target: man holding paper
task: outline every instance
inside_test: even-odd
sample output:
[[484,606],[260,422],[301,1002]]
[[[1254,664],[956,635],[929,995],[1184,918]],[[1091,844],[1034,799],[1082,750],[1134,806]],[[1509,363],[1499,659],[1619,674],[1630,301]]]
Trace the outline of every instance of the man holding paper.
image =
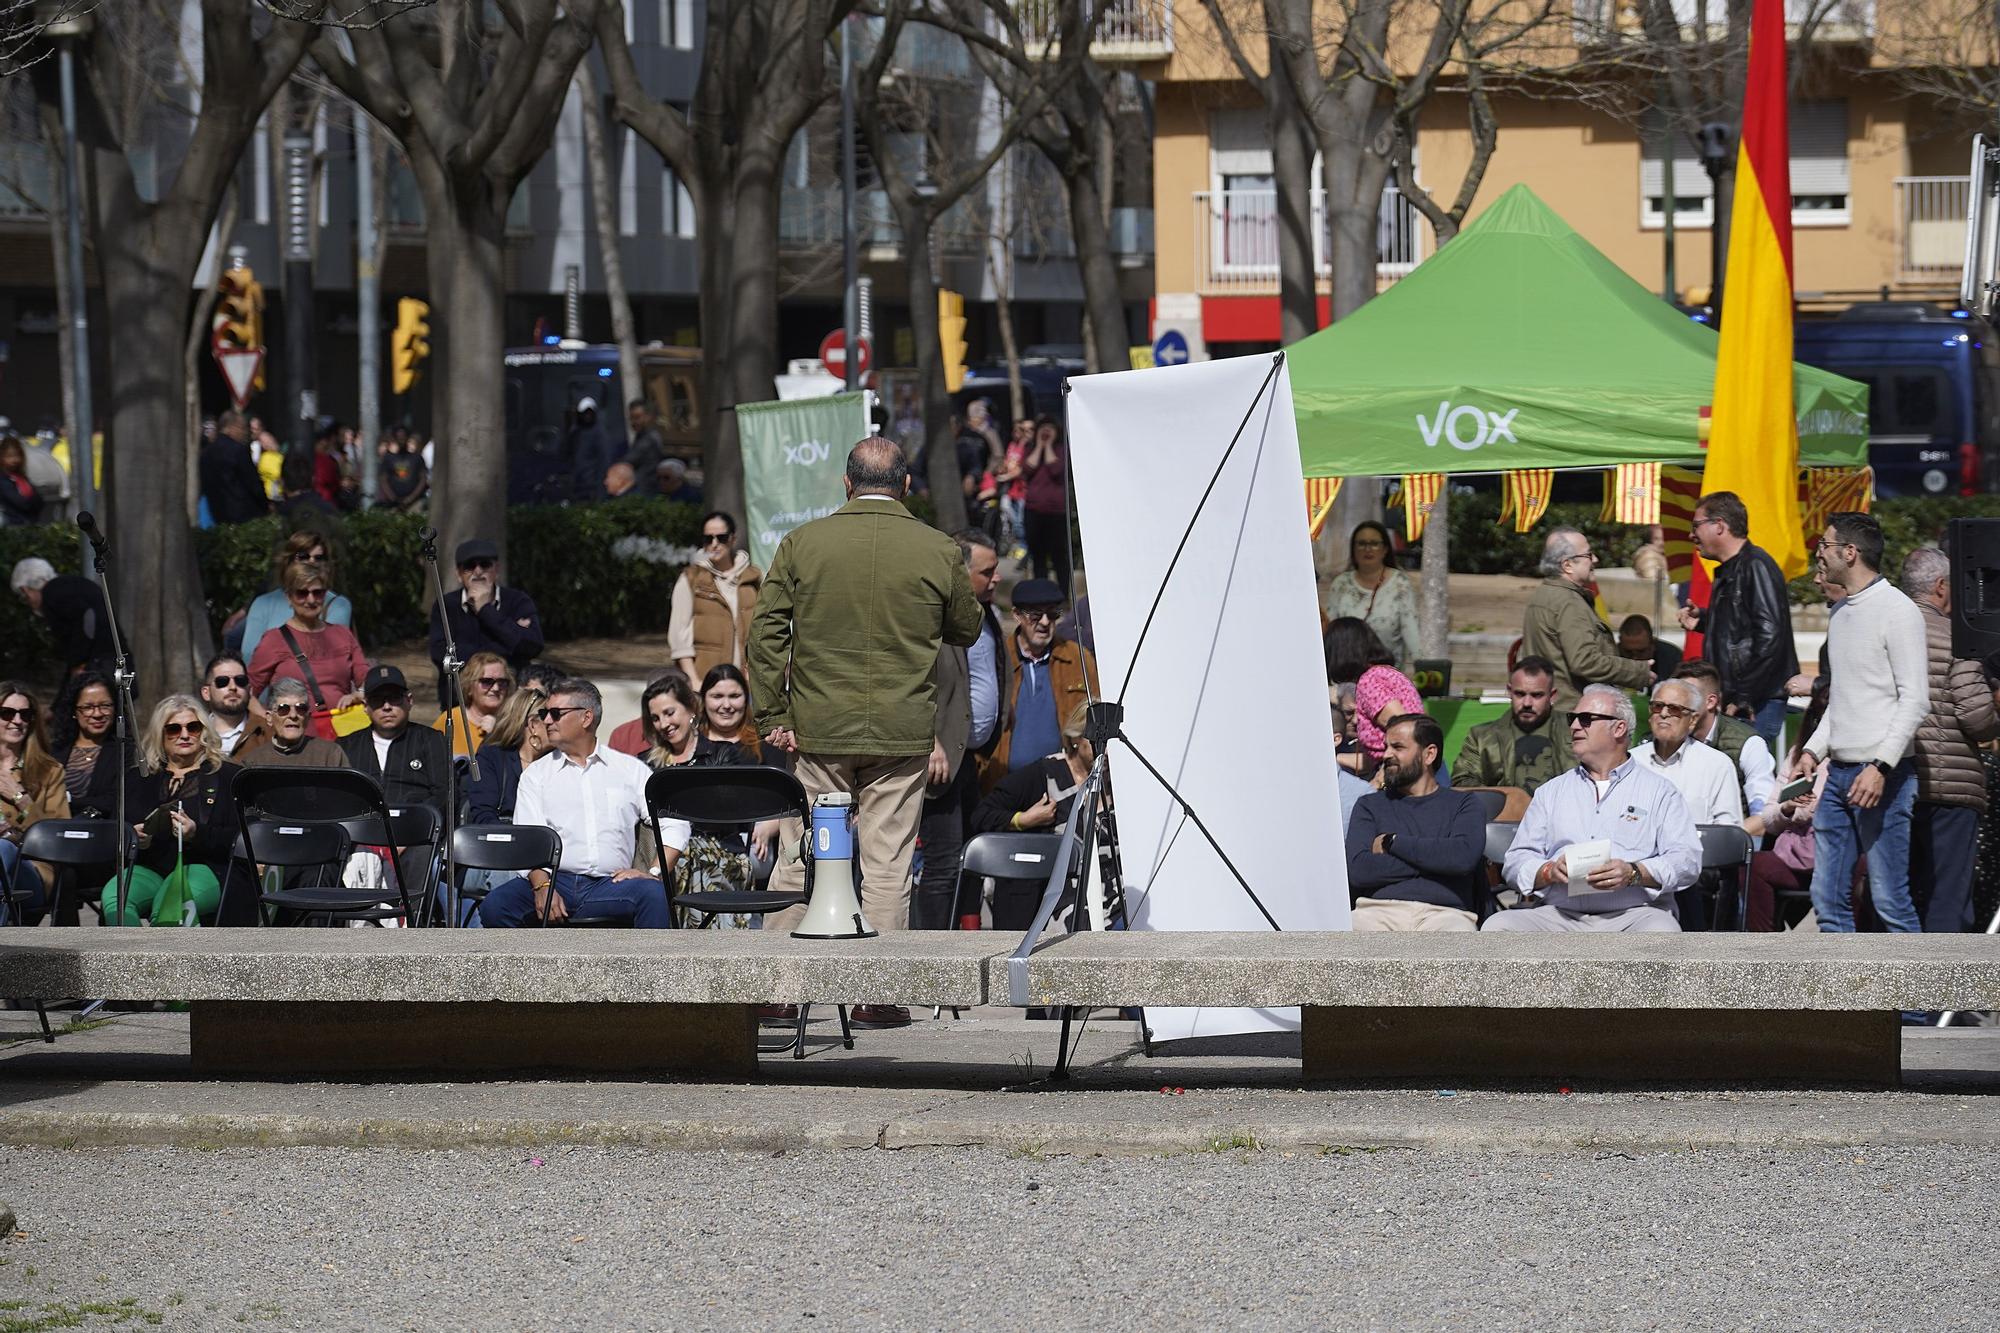
[[1678,931],[1674,894],[1693,883],[1700,871],[1701,847],[1694,820],[1678,790],[1665,777],[1631,760],[1630,748],[1637,717],[1628,697],[1612,687],[1586,687],[1566,719],[1578,766],[1541,786],[1536,792],[1504,861],[1505,880],[1523,895],[1524,906],[1490,916],[1482,929],[1524,931]]

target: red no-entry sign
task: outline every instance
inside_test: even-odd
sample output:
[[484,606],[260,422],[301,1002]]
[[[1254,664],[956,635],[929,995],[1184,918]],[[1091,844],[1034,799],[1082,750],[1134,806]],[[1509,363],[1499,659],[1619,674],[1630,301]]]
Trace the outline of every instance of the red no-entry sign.
[[[819,357],[828,373],[844,379],[846,372],[845,330],[835,329],[824,338],[819,349]],[[856,379],[866,376],[872,364],[872,349],[866,337],[856,337]]]

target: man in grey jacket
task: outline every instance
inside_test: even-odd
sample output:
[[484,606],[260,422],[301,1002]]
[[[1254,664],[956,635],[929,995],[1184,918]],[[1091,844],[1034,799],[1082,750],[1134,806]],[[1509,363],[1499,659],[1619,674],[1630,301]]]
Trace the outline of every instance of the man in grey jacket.
[[1952,582],[1949,556],[1934,546],[1914,549],[1904,560],[1900,581],[1903,591],[1917,604],[1927,633],[1929,708],[1915,735],[1918,789],[1912,824],[1911,881],[1925,933],[1969,931],[1973,925],[1972,897],[1979,822],[1987,806],[1986,773],[1977,746],[2000,736],[2000,720],[1980,662],[1953,656],[1950,620]]
[[1916,793],[1915,735],[1931,706],[1924,620],[1914,603],[1879,574],[1884,546],[1880,525],[1869,515],[1847,511],[1832,516],[1815,551],[1822,579],[1847,593],[1829,620],[1827,647],[1832,684],[1825,716],[1796,762],[1794,773],[1804,776],[1826,761],[1832,767],[1814,814],[1815,861],[1811,893],[1820,930],[1851,933],[1855,928],[1850,888],[1856,856],[1866,856],[1872,901],[1887,930],[1917,933],[1921,928],[1910,887],[1911,824]]

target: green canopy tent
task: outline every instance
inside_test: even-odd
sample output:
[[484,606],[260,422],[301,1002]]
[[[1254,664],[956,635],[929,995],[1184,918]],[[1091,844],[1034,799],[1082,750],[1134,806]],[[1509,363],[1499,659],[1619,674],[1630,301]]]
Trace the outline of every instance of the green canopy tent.
[[[1522,468],[1597,468],[1647,461],[1699,466],[1703,458],[1701,421],[1712,395],[1719,336],[1658,299],[1580,236],[1525,186],[1515,186],[1428,261],[1356,313],[1292,346],[1288,365],[1305,477],[1493,472]],[[1794,373],[1802,465],[1860,466],[1866,463],[1867,388],[1859,383],[1801,364]]]

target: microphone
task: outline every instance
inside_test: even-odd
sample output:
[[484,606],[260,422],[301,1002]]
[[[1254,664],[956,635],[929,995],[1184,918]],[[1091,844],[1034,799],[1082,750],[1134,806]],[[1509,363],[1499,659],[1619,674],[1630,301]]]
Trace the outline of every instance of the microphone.
[[436,527],[427,527],[423,532],[420,539],[421,545],[421,553],[427,558],[434,558],[436,553],[438,533]]
[[75,521],[76,526],[84,534],[100,557],[106,555],[108,548],[107,539],[99,528],[93,515],[89,511],[78,512]]

